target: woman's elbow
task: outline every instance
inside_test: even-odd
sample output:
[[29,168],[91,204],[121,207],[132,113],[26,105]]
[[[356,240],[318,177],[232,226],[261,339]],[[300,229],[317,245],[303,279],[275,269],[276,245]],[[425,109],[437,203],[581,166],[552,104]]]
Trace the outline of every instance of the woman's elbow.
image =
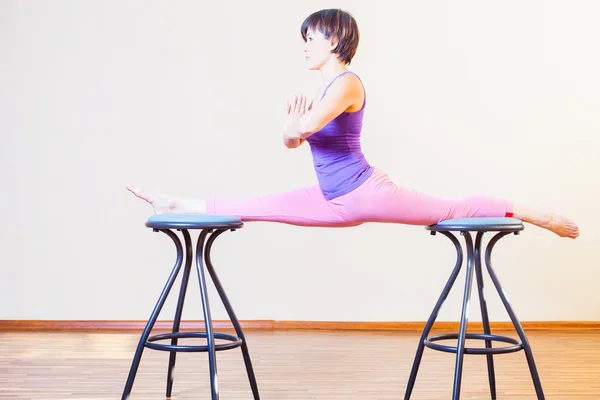
[[292,149],[298,147],[300,143],[298,138],[294,138],[284,137],[284,141],[283,139],[284,144],[288,149]]
[[284,140],[284,145],[289,149],[293,149],[298,147],[304,143],[305,141],[305,139],[299,138],[291,138],[285,137]]

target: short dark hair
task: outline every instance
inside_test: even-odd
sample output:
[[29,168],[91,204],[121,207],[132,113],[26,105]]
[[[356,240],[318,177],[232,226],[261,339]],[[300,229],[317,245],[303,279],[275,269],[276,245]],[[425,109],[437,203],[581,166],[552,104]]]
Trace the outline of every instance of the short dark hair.
[[339,42],[333,52],[339,55],[339,58],[347,65],[349,65],[357,50],[360,35],[356,21],[352,15],[340,9],[324,9],[313,13],[304,20],[301,26],[301,36],[306,43],[308,29],[318,30],[328,39],[335,36]]

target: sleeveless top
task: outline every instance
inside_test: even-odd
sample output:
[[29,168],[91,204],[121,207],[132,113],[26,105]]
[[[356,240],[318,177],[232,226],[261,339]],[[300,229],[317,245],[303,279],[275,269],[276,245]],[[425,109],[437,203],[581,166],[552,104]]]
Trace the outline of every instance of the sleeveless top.
[[[362,152],[360,141],[366,98],[366,94],[361,110],[354,112],[344,112],[331,121],[320,130],[307,137],[306,141],[309,143],[319,186],[325,198],[330,200],[348,193],[355,189],[370,177],[374,168],[368,163]],[[322,99],[333,82],[342,75],[353,72],[345,71],[334,78],[326,87],[320,99]]]

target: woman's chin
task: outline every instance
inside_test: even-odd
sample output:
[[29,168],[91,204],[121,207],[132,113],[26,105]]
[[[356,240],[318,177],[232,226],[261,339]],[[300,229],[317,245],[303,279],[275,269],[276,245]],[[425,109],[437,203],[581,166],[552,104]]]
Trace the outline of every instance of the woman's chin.
[[313,70],[319,70],[319,66],[312,62],[310,61],[312,60],[308,59],[306,61],[306,65],[307,69],[312,71]]

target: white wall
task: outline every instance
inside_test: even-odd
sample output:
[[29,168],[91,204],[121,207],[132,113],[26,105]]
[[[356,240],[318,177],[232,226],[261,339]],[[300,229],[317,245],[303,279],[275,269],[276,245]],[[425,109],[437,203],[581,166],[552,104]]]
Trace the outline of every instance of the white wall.
[[[281,145],[281,104],[297,90],[312,91],[320,77],[304,69],[299,25],[310,12],[326,7],[341,7],[354,13],[363,35],[353,68],[363,79],[369,92],[363,143],[368,159],[402,184],[445,197],[485,192],[565,213],[579,222],[582,236],[574,242],[530,226],[520,236],[503,239],[495,254],[495,267],[521,320],[600,320],[598,241],[600,234],[599,161],[594,161],[600,145],[600,56],[597,50],[599,4],[593,1],[444,1],[416,2],[306,1],[302,2],[90,1],[12,1],[0,2],[0,167],[2,226],[0,233],[0,319],[73,319],[146,320],[172,267],[175,250],[166,235],[154,234],[143,225],[152,209],[124,189],[128,182],[185,196],[227,195],[236,197],[295,188],[316,183],[308,146],[291,152]],[[214,260],[240,319],[383,321],[425,321],[453,265],[453,249],[445,237],[431,237],[422,227],[372,224],[350,229],[316,229],[264,223],[249,223],[242,230],[222,237],[215,246]],[[439,320],[458,319],[462,289],[454,290]],[[184,318],[202,319],[200,301],[194,279]],[[492,320],[506,320],[497,297],[488,292]],[[226,317],[213,295],[214,319]],[[173,300],[161,317],[173,318]],[[478,320],[476,301],[471,309],[472,319]]]

